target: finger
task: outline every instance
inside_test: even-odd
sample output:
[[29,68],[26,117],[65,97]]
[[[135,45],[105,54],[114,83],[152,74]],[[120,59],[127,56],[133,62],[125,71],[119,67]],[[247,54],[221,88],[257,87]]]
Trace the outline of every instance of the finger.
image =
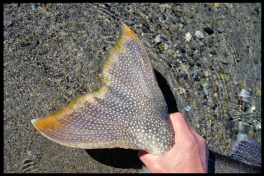
[[177,113],[169,114],[169,116],[171,120],[174,130],[175,134],[175,141],[180,138],[184,135],[186,135],[190,134],[191,129],[190,128],[190,127],[186,121],[185,120],[182,114],[178,112]]

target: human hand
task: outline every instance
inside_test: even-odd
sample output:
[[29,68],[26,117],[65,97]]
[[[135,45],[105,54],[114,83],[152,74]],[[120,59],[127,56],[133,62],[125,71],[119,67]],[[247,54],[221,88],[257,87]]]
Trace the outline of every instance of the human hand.
[[204,140],[185,120],[181,113],[174,113],[169,115],[169,119],[170,117],[175,133],[175,144],[171,150],[165,154],[160,156],[147,153],[146,151],[138,151],[138,155],[141,160],[146,166],[150,172],[154,172],[156,173],[160,172],[179,173],[207,173],[208,169],[208,162],[209,152],[206,144]]

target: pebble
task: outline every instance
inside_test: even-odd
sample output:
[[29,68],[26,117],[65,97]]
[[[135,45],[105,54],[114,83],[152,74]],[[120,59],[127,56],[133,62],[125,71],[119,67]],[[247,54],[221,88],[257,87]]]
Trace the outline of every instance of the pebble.
[[178,65],[179,63],[179,62],[175,60],[171,62],[175,65]]
[[198,60],[200,58],[196,55],[193,55],[193,59]]
[[230,130],[234,127],[235,123],[232,119],[231,121],[228,121],[226,125],[226,127],[229,131]]
[[186,79],[187,78],[187,74],[184,73],[182,77],[184,78],[182,79]]
[[219,8],[221,4],[219,3],[213,3],[216,8]]
[[200,75],[201,78],[205,78],[205,73],[203,71]]
[[224,64],[228,64],[229,63],[225,56],[222,54],[218,54],[218,59]]
[[214,97],[218,98],[216,97],[218,97],[218,93],[216,92],[214,92]]
[[208,76],[210,75],[208,71],[207,70],[204,72],[206,77],[210,77]]
[[30,45],[30,42],[27,40],[26,40],[22,42],[21,45],[22,46]]
[[170,17],[170,21],[174,24],[177,24],[175,23],[179,22],[179,18],[178,17],[174,18],[175,17]]
[[160,5],[160,11],[163,13],[165,11],[166,7],[165,5]]
[[167,3],[165,4],[166,8],[170,8],[171,6],[171,5]]
[[253,138],[254,138],[255,134],[254,131],[250,130],[249,132],[249,136]]
[[134,13],[136,12],[132,9],[130,9],[129,11],[130,13]]
[[186,112],[187,111],[190,111],[191,109],[191,107],[189,105],[185,107]]
[[182,15],[180,12],[176,12],[176,15],[177,17],[181,17]]
[[213,49],[211,52],[210,50],[210,54],[216,55],[216,53]]
[[130,20],[128,22],[129,27],[130,26],[134,25],[134,21]]
[[212,67],[212,64],[208,59],[207,62],[206,62],[209,67]]
[[157,23],[155,23],[154,26],[156,28],[160,25]]
[[208,38],[208,42],[210,45],[213,41],[213,39],[212,38]]
[[200,31],[195,31],[195,36],[199,38],[200,39],[204,38],[204,34]]
[[168,48],[168,44],[164,44],[164,50],[167,50]]
[[207,27],[203,29],[205,30],[204,31],[210,35],[214,33],[214,32],[211,28]]
[[249,53],[249,48],[247,46],[245,49],[246,50],[244,51]]
[[168,49],[167,53],[170,55],[171,55],[175,52],[171,49]]
[[78,51],[77,54],[77,58],[80,59],[85,59],[86,57],[86,53],[82,51]]
[[194,82],[195,80],[196,82],[201,80],[200,79],[197,74],[194,78]]
[[81,62],[78,62],[74,71],[76,72],[80,72],[82,70],[82,66]]
[[251,21],[251,17],[248,17],[247,20],[247,22],[250,22]]
[[198,44],[200,45],[198,46],[202,46],[198,49],[200,49],[200,53],[204,52],[203,51],[203,49],[204,43],[201,41],[200,40]]
[[200,128],[200,124],[198,122],[196,125],[197,130],[198,129]]
[[60,83],[64,80],[60,78],[59,79],[55,79]]
[[12,22],[9,16],[8,15],[4,15],[4,26],[9,26],[13,23]]
[[191,18],[193,18],[194,14],[192,13],[190,13],[189,16]]
[[181,28],[178,30],[178,38],[180,38],[185,35],[185,30]]
[[256,58],[254,58],[254,64],[258,64],[258,59]]
[[43,44],[44,40],[43,38],[39,39],[38,40],[39,44]]
[[166,30],[170,28],[169,27],[166,23],[164,26],[165,31]]
[[37,8],[38,6],[38,4],[37,3],[33,3],[32,7]]
[[219,68],[219,72],[221,73],[225,73],[225,70],[223,68]]
[[220,75],[222,79],[228,82],[229,80],[230,82],[230,79],[228,75],[226,74],[222,74]]
[[240,80],[239,83],[239,87],[240,89],[244,89],[245,87],[244,83]]
[[189,49],[190,47],[189,43],[188,45],[187,43],[185,46],[185,49]]
[[174,63],[172,61],[172,58],[170,58],[167,60],[170,64]]
[[182,12],[182,9],[181,9],[177,7],[174,9],[176,12]]
[[155,39],[155,42],[158,43],[156,44],[161,43],[161,38],[159,34]]
[[194,76],[198,75],[196,71],[194,70],[190,73]]
[[214,96],[213,99],[212,99],[215,104],[215,105],[210,108],[213,110],[214,110],[218,107],[217,106],[216,102],[217,104],[217,100]]
[[227,137],[230,138],[232,137],[232,133],[231,130],[227,130],[226,133]]
[[261,126],[261,122],[260,122],[256,124],[255,123],[255,128],[256,130],[260,130],[262,125]]
[[256,89],[256,94],[259,96],[261,96],[261,88],[260,90],[257,86]]
[[[143,19],[142,17],[141,22],[146,28],[150,28],[149,27],[148,21],[144,18]],[[133,15],[133,17],[134,17],[134,16]]]
[[187,24],[183,18],[184,17],[180,17],[180,22],[184,24]]
[[164,50],[164,46],[163,48],[162,44],[160,44],[158,45],[160,52]]
[[192,38],[192,36],[190,32],[187,32],[185,35],[186,41],[190,41]]
[[209,95],[209,90],[204,88],[203,93],[204,91],[204,95]]
[[181,22],[180,24],[180,28],[183,28],[184,26]]
[[251,96],[251,92],[249,91],[244,90],[246,89],[242,89],[240,93],[238,94],[244,102],[249,102],[249,100]]
[[185,49],[181,47],[178,47],[179,51],[183,53],[185,52]]
[[262,3],[255,3],[256,7],[259,8],[260,8],[261,4]]
[[[198,85],[199,88],[197,89],[201,91],[202,89],[203,91],[203,86],[201,85],[199,87]],[[202,71],[202,73],[203,73],[203,72]],[[200,75],[201,75],[201,74],[200,73]]]
[[242,133],[244,130],[244,126],[242,121],[239,121],[238,124],[238,128]]
[[202,108],[202,104],[201,103],[197,103],[196,105],[197,109],[201,109]]
[[187,53],[188,56],[193,56],[193,54],[194,54],[192,50],[188,50]]
[[[191,66],[195,65],[194,64],[193,60],[191,58],[187,58],[188,61],[190,65]],[[184,54],[184,53],[183,52],[183,54]]]

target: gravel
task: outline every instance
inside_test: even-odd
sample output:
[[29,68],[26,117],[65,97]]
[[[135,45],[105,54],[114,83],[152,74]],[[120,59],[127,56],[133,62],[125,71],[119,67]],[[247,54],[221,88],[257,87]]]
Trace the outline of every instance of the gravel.
[[[167,83],[158,79],[160,85],[169,85],[174,96],[168,98],[176,101],[178,110],[183,114],[186,119],[205,140],[211,150],[224,154],[228,153],[239,132],[247,133],[261,143],[261,10],[261,6],[257,3],[221,3],[216,6],[212,3],[167,3],[163,4],[155,3],[126,3],[122,4],[116,3],[99,4],[95,3],[61,3],[6,3],[4,7],[3,41],[4,59],[3,67],[4,71],[4,173],[24,173],[51,173],[124,172],[139,172],[142,165],[134,150],[116,149],[88,150],[65,147],[51,141],[41,135],[31,124],[31,119],[43,117],[58,110],[79,96],[97,90],[102,84],[101,70],[109,50],[117,41],[121,31],[121,21],[129,25],[138,34],[150,57],[154,68],[166,79]],[[194,55],[187,54],[179,59],[179,50],[176,45],[186,50],[193,47]],[[251,93],[249,101],[243,101],[244,97],[240,92],[243,90]],[[160,35],[162,39],[161,46],[166,43],[165,50],[155,42],[155,37]],[[184,35],[189,32],[193,37],[187,42]],[[201,86],[208,90],[208,95],[204,97],[203,90],[199,90]],[[170,113],[175,106],[172,102],[168,102]],[[205,37],[196,36],[196,31],[200,31]],[[181,78],[182,73],[186,74],[186,79]],[[209,54],[213,49],[216,54]],[[193,70],[199,75],[192,75]],[[249,111],[254,106],[254,111]],[[190,19],[189,14],[193,14]]]

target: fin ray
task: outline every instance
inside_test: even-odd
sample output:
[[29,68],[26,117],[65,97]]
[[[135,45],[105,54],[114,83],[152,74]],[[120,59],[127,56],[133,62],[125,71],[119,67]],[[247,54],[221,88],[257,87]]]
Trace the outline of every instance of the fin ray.
[[[162,93],[157,84],[153,69],[147,53],[141,41],[131,29],[127,26],[123,24],[123,30],[117,44],[110,50],[102,71],[104,85],[97,91],[79,97],[60,110],[41,119],[31,121],[37,129],[46,137],[60,144],[72,147],[85,148],[112,148],[116,147],[146,150],[155,154],[161,154],[166,152],[173,146],[174,142],[173,137],[166,121],[167,115],[167,106]],[[154,127],[152,124],[159,125],[161,129]]]

